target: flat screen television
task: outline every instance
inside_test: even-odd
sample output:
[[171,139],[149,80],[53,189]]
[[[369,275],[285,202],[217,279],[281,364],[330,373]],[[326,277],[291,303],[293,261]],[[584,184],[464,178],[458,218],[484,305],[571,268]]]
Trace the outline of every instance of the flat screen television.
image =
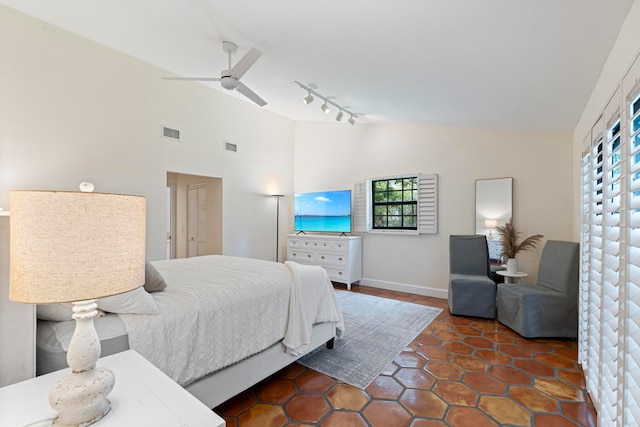
[[294,194],[294,230],[302,232],[316,232],[351,233],[351,190],[332,191]]

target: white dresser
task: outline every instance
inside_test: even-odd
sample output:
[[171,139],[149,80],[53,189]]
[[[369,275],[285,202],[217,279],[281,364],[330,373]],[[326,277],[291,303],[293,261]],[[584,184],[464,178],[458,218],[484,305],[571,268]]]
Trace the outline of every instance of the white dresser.
[[488,246],[489,258],[495,260],[501,259],[500,255],[502,251],[503,247],[502,242],[501,240],[493,240],[487,239]]
[[287,237],[287,259],[301,264],[316,265],[323,267],[332,281],[346,284],[349,291],[351,288],[351,284],[362,280],[362,236],[337,236],[290,234]]

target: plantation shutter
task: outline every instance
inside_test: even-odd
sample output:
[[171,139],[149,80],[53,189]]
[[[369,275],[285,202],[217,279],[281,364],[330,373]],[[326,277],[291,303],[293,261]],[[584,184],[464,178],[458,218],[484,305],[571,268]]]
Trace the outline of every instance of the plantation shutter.
[[370,218],[368,204],[368,196],[367,181],[357,181],[354,185],[352,210],[353,226],[353,232],[367,232],[370,228]]
[[603,167],[603,260],[604,276],[602,293],[603,297],[601,330],[602,336],[602,396],[599,415],[602,425],[615,425],[619,400],[618,391],[619,377],[618,372],[620,341],[622,337],[619,333],[619,320],[620,288],[621,278],[624,274],[620,269],[620,265],[625,265],[626,258],[620,250],[621,244],[625,240],[621,234],[621,197],[623,169],[624,163],[622,153],[623,146],[621,137],[622,129],[620,119],[620,92],[617,90],[605,111],[605,117],[607,121],[607,129],[603,152],[604,156]]
[[590,148],[583,153],[581,168],[582,204],[579,333],[579,359],[585,373],[587,390],[596,408],[599,426],[625,427],[635,425],[640,418],[640,56],[632,66],[591,132]]
[[[636,82],[633,87],[635,96],[629,98],[628,110],[630,119],[628,123],[629,130],[628,149],[628,199],[629,203],[628,216],[629,221],[627,234],[628,242],[628,266],[626,282],[624,328],[625,332],[624,361],[623,371],[625,376],[623,385],[624,413],[624,420],[629,423],[633,420],[640,420],[640,97]],[[636,63],[640,64],[637,59]]]
[[601,283],[602,277],[602,209],[603,173],[603,120],[601,117],[592,130],[591,167],[590,210],[589,244],[590,250],[590,268],[589,273],[590,279],[589,286],[590,290],[589,301],[589,332],[586,382],[591,391],[591,397],[597,408],[600,404],[600,382],[601,376],[600,361],[601,339],[600,329],[602,314],[601,315],[602,288]]
[[579,302],[579,332],[578,361],[583,366],[586,374],[588,367],[588,350],[589,309],[590,254],[590,229],[591,201],[590,197],[591,193],[591,142],[589,135],[582,147],[586,147],[583,153],[581,163],[581,181],[582,195],[581,204],[582,216],[580,236],[580,279]]
[[437,234],[438,229],[437,212],[437,190],[438,178],[437,174],[420,174],[418,177],[418,232],[422,234]]

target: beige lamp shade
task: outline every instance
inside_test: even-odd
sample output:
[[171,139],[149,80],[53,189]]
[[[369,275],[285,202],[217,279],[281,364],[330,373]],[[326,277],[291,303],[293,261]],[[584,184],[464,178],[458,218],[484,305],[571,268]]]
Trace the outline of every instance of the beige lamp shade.
[[498,224],[498,221],[495,219],[486,219],[485,218],[484,223],[485,228],[489,229],[496,228]]
[[10,300],[26,303],[48,303],[80,301],[109,296],[134,289],[144,284],[146,201],[144,197],[138,196],[98,193],[49,191],[10,191],[11,222],[10,228]]

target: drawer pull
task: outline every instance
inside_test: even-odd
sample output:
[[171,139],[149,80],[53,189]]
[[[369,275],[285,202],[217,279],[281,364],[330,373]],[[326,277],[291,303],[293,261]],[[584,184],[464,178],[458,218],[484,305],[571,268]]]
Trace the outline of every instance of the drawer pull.
[[340,275],[341,275],[344,273],[342,272],[337,273]]
[[311,258],[311,254],[306,255],[309,257],[307,258]]
[[320,256],[322,257],[320,258],[324,260],[326,258],[324,256]]
[[297,256],[297,254],[295,253],[293,253],[293,256]]
[[342,261],[344,259],[341,257],[339,257],[339,261]]

